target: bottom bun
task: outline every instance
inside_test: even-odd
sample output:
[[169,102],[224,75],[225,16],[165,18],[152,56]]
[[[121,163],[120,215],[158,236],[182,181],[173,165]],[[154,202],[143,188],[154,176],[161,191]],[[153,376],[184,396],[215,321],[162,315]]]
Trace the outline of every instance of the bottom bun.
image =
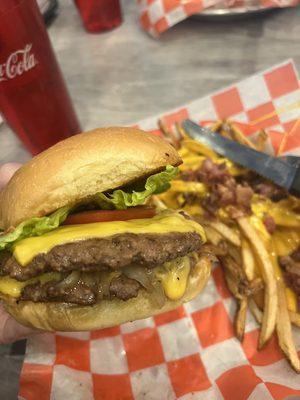
[[163,307],[159,308],[154,306],[152,295],[143,290],[139,290],[139,295],[135,298],[125,301],[117,299],[109,300],[104,300],[92,306],[78,306],[65,303],[35,303],[31,301],[21,301],[17,302],[17,299],[7,296],[1,295],[6,309],[17,321],[24,325],[46,331],[86,331],[111,327],[127,322],[145,318],[174,309],[197,296],[201,291],[207,282],[210,275],[211,267],[211,262],[208,256],[202,256],[190,275],[185,295],[180,299],[176,301],[167,300]]

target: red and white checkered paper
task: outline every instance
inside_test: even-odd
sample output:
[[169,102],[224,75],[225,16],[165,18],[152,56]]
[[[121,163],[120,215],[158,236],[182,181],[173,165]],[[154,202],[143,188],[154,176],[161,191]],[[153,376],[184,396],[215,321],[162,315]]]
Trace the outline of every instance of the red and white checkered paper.
[[[21,375],[19,399],[34,400],[92,400],[138,400],[142,399],[153,400],[195,399],[200,400],[261,400],[282,399],[289,395],[300,395],[300,378],[289,366],[279,347],[275,335],[262,351],[257,352],[258,326],[249,313],[244,342],[240,343],[234,336],[233,321],[236,305],[225,284],[220,267],[214,269],[206,289],[197,298],[177,309],[158,316],[108,329],[79,333],[48,333],[32,337],[28,341],[25,359]],[[276,153],[281,140],[285,138],[285,151],[300,154],[300,125],[296,121],[300,119],[300,86],[292,60],[255,75],[209,96],[198,99],[175,110],[141,121],[138,126],[157,134],[157,119],[163,117],[165,123],[169,125],[188,117],[198,121],[229,117],[240,122],[250,135],[263,126],[270,133],[269,150]],[[300,332],[295,330],[295,340],[300,351]]]
[[136,0],[139,8],[141,26],[149,33],[153,36],[156,37],[174,25],[194,14],[199,13],[204,10],[212,7],[216,8],[221,7],[222,9],[231,8],[240,8],[254,5],[259,9],[293,7],[299,5],[299,0]]

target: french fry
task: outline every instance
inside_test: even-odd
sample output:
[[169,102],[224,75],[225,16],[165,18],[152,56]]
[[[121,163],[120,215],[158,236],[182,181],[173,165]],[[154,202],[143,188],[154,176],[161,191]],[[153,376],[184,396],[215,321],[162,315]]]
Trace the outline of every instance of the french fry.
[[242,265],[242,258],[240,248],[236,247],[237,246],[230,244],[232,243],[228,243],[228,254],[235,262],[239,267],[242,271],[243,270]]
[[158,122],[158,126],[162,133],[166,138],[169,138],[169,133],[165,125],[161,119],[159,119]]
[[255,259],[252,251],[248,241],[246,239],[242,239],[241,248],[242,257],[243,263],[243,267],[246,275],[249,281],[253,280],[255,275]]
[[232,137],[231,132],[225,129],[224,128],[224,123],[222,126],[222,129],[220,129],[219,134],[224,137],[231,140],[234,140],[233,135]]
[[213,244],[213,245],[217,246],[222,240],[222,236],[214,229],[211,227],[207,226],[205,227],[205,231],[207,238],[207,240]]
[[282,209],[279,206],[276,210],[275,206],[274,209],[269,210],[269,214],[274,220],[277,225],[284,227],[296,228],[300,229],[300,214],[290,210],[286,210]]
[[232,274],[227,270],[225,270],[225,277],[226,283],[230,291],[236,299],[242,300],[245,297],[241,295],[239,291],[237,280],[235,280]]
[[160,130],[161,130],[165,138],[177,149],[179,149],[180,145],[180,141],[175,135],[172,131],[173,130],[168,130],[166,126],[160,118],[158,121],[158,124]]
[[260,324],[262,323],[263,315],[262,311],[260,309],[257,305],[253,298],[251,298],[250,300],[249,298],[248,304],[251,311],[251,312],[255,318],[258,323]]
[[253,280],[249,282],[248,288],[246,294],[251,295],[256,295],[260,293],[262,293],[264,286],[263,282],[261,278],[254,278]]
[[222,235],[222,236],[230,242],[234,244],[235,246],[240,247],[241,245],[241,241],[239,235],[232,229],[223,223],[219,221],[212,221],[208,224]]
[[185,139],[184,142],[184,146],[191,151],[197,153],[195,154],[203,155],[212,159],[213,160],[214,160],[218,159],[218,155],[211,149],[203,144],[192,139]]
[[248,304],[247,298],[246,297],[238,301],[238,310],[236,314],[235,323],[235,330],[237,338],[241,341],[243,341],[245,329],[246,321],[246,316],[247,312]]
[[159,195],[158,194],[158,198],[168,207],[166,208],[176,209],[179,207],[178,198],[178,193],[176,192],[167,191]]
[[164,210],[168,208],[167,207],[164,202],[159,199],[157,195],[155,195],[151,197],[151,201],[154,206],[158,209],[160,210]]
[[219,120],[215,122],[210,128],[211,131],[216,132],[218,133],[221,127],[223,122],[221,121],[223,120]]
[[243,133],[234,123],[228,122],[230,123],[228,123],[232,130],[234,138],[236,141],[251,148],[256,150],[256,147]]
[[206,193],[207,195],[207,189],[205,184],[198,182],[193,182],[178,180],[173,180],[171,184],[170,191],[173,192],[193,193],[204,196]]
[[227,255],[225,255],[222,259],[222,266],[223,266],[225,270],[225,274],[229,274],[232,279],[234,280],[234,284],[237,286],[237,290],[236,291],[240,293],[240,291],[238,287],[239,282],[240,281],[244,278],[243,273],[244,272],[240,269],[238,264],[233,260],[231,256]]
[[236,141],[235,135],[232,129],[231,122],[225,119],[226,120],[223,120],[219,133],[223,136],[235,141]]
[[213,161],[217,163],[217,164],[221,164],[225,162],[226,165],[230,174],[234,176],[238,176],[243,174],[245,173],[245,169],[235,164],[226,158],[221,157],[218,159]]
[[234,272],[234,261],[230,262],[229,257],[227,257],[225,273],[225,279],[228,287],[230,291],[237,300],[238,302],[238,308],[235,317],[234,325],[236,334],[238,339],[242,341],[244,336],[246,320],[247,306],[247,297],[243,295],[240,291],[239,284],[239,280],[234,277],[235,273],[240,273],[237,271]]
[[263,310],[264,304],[264,291],[259,291],[261,292],[256,292],[253,294],[253,298],[256,304],[260,310]]
[[180,139],[181,140],[190,138],[185,131],[181,125],[177,122],[175,124],[175,128]]
[[237,290],[241,297],[245,297],[252,296],[255,294],[260,292],[263,288],[263,284],[261,278],[256,278],[252,281],[248,281],[242,266],[240,265],[242,264],[235,261],[232,256],[226,254],[221,258],[222,263],[220,264],[224,267],[226,274],[227,272],[234,281],[236,286],[237,286]]
[[300,314],[296,312],[289,311],[289,314],[291,322],[295,325],[295,326],[300,327]]
[[276,253],[279,256],[286,256],[292,253],[297,249],[300,244],[300,231],[295,229],[285,228],[281,227],[277,227],[275,231],[272,236],[272,239]]
[[204,156],[194,155],[190,155],[192,156],[185,157],[184,164],[181,168],[182,171],[185,170],[189,169],[187,170],[193,169],[193,167],[199,168],[204,160],[205,160],[205,158]]
[[241,227],[242,231],[249,241],[253,248],[260,263],[262,275],[265,285],[264,306],[264,310],[261,331],[259,341],[259,349],[263,347],[265,343],[269,340],[275,328],[276,323],[277,303],[277,293],[276,282],[272,263],[263,242],[260,238],[255,229],[252,227],[247,218],[243,217],[238,219],[239,226]]
[[268,136],[265,130],[261,129],[263,130],[260,130],[257,136],[256,141],[256,149],[259,151],[263,152],[265,148],[267,139],[268,139]]
[[281,227],[300,228],[300,214],[296,210],[294,211],[289,207],[288,203],[283,201],[273,202],[269,199],[262,200],[256,197],[255,196],[251,206],[252,211],[258,218],[263,219],[266,213],[272,217],[277,225]]
[[[186,205],[181,206],[188,214],[193,215],[194,218],[198,217],[199,216],[203,217],[201,216],[205,213],[204,212],[203,208],[199,205],[196,204],[192,205],[184,204]],[[181,204],[183,204],[182,202]]]
[[[195,154],[191,154],[191,152],[187,149],[184,147],[180,147],[182,148],[178,149],[178,152],[181,158],[184,159],[187,157],[189,157]],[[182,167],[184,165],[181,165],[181,169]]]
[[300,362],[295,345],[293,339],[292,334],[291,323],[288,310],[287,309],[287,305],[284,286],[282,280],[277,280],[278,301],[278,308],[276,324],[276,329],[280,346],[283,351],[287,357],[291,365],[296,372],[300,374]]
[[285,287],[285,292],[287,304],[288,309],[293,312],[297,312],[297,296],[295,292],[290,288],[289,287]]

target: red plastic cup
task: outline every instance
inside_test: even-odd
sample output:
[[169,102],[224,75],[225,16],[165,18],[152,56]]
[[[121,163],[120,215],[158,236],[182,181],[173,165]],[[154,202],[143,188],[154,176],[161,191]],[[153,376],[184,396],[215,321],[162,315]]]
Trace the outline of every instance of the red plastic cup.
[[112,29],[120,25],[122,21],[121,9],[119,0],[75,0],[75,4],[76,4],[81,16],[84,25],[87,31],[94,33]]
[[67,137],[80,132],[81,128],[73,107],[70,97],[52,47],[40,12],[36,0],[6,0],[0,2],[0,42],[1,46],[0,57],[0,110],[4,118],[19,137],[32,154],[37,154],[57,142]]

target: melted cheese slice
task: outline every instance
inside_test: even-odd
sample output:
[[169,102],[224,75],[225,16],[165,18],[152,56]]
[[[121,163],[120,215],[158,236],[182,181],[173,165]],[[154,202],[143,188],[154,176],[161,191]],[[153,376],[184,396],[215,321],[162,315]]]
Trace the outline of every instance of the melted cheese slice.
[[166,296],[171,300],[177,300],[181,298],[184,294],[186,290],[189,275],[190,271],[190,262],[188,257],[185,257],[165,264],[164,268],[159,268],[156,272],[156,277],[160,280]]
[[35,237],[24,239],[16,243],[13,248],[13,254],[20,265],[25,266],[37,255],[42,253],[46,253],[56,246],[67,243],[95,238],[101,238],[123,233],[146,234],[161,234],[175,232],[195,232],[199,234],[204,242],[205,240],[205,234],[203,229],[199,224],[192,220],[188,220],[181,215],[177,213],[167,211],[148,219],[137,219],[126,221],[103,222],[77,225],[63,226],[56,229],[39,237]]

